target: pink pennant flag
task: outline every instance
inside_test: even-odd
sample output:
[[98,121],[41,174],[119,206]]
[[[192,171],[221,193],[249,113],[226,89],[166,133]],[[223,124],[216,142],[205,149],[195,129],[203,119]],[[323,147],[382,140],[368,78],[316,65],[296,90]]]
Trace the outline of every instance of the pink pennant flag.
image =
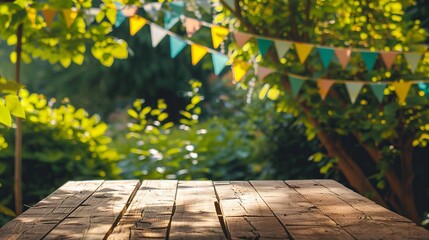
[[387,69],[391,69],[392,66],[394,62],[396,57],[399,54],[396,52],[381,52],[380,54],[383,61]]
[[129,17],[133,17],[136,13],[138,9],[137,6],[128,5],[126,6],[122,9],[122,14],[123,12],[124,16]]
[[262,80],[263,79],[267,76],[274,72],[274,70],[270,68],[260,66],[258,69],[258,74],[257,72],[258,78]]
[[201,22],[195,19],[189,18],[185,18],[185,26],[187,34],[187,35],[189,38],[193,36],[201,27]]
[[337,57],[343,69],[345,69],[348,63],[351,53],[351,49],[339,48],[335,48],[334,50]]
[[334,81],[330,80],[319,79],[318,81],[317,79],[317,84],[319,88],[319,92],[321,96],[322,100],[326,100],[325,99],[330,89],[334,83]]
[[239,32],[234,32],[234,37],[239,48],[243,47],[243,46],[251,37],[251,35]]

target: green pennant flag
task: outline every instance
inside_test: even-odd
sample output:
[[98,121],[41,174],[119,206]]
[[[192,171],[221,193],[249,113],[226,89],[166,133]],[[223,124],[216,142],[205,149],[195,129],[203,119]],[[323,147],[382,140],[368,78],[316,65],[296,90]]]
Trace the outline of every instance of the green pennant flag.
[[361,83],[348,82],[345,84],[352,104],[354,104],[360,91],[363,86],[363,84]]
[[283,41],[275,41],[274,43],[277,53],[279,60],[288,52],[292,44],[292,43],[287,42]]
[[270,47],[272,43],[272,41],[267,39],[259,38],[257,40],[258,48],[262,56],[265,56]]
[[361,55],[365,65],[369,71],[372,71],[376,61],[378,54],[377,52],[362,52],[360,53]]
[[371,88],[375,96],[380,103],[383,101],[384,93],[385,87],[386,89],[386,84],[370,84],[370,88]]
[[328,69],[329,65],[334,54],[334,50],[331,48],[317,47],[317,49],[319,53],[321,59],[324,67],[326,69]]
[[291,87],[292,92],[292,96],[295,97],[297,96],[304,82],[304,80],[302,79],[290,76],[289,75],[289,80]]

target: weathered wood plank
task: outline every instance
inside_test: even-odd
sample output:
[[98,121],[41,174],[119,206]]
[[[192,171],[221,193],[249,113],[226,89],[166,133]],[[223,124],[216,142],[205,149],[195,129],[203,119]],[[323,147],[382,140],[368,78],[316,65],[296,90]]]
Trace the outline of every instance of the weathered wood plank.
[[217,214],[215,204],[217,201],[212,181],[180,181],[178,185],[176,200],[176,207],[172,219],[169,239],[226,239]]
[[124,180],[122,181],[106,181],[84,202],[60,223],[47,235],[45,239],[103,239],[108,235],[124,212],[141,183],[137,180]]
[[73,210],[79,206],[100,187],[103,181],[69,181],[54,192],[13,220],[8,223],[0,229],[0,239],[41,239],[55,227],[59,223],[69,215]]
[[[282,223],[293,238],[298,239],[309,236],[315,233],[318,239],[353,239],[353,237],[343,229],[338,227],[336,223],[324,213],[295,190],[286,185],[283,181],[251,181],[251,183],[258,193],[275,215]],[[313,230],[316,228],[320,230]]]
[[421,239],[429,239],[429,233],[425,230],[418,227],[410,221],[376,204],[371,201],[333,181],[327,180],[293,180],[285,182],[301,194],[357,239],[408,239],[412,238]]
[[217,195],[229,235],[230,239],[288,239],[289,237],[286,231],[263,200],[249,182],[243,181],[236,181],[228,182],[222,181],[220,182],[214,182]]
[[153,239],[165,239],[173,212],[176,196],[177,180],[145,180],[137,192],[125,214],[114,229],[112,233],[108,238],[109,240],[118,239],[144,239],[148,238]]

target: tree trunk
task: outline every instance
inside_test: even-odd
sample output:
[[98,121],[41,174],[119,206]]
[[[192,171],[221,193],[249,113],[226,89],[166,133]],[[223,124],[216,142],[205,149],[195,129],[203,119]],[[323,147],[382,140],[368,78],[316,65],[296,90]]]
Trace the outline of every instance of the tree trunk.
[[[23,212],[22,187],[22,120],[16,116],[15,146],[15,152],[14,167],[15,165],[14,174],[14,183],[15,205],[15,209],[17,216]],[[21,58],[22,44],[23,24],[19,24],[17,31],[17,38],[16,53],[17,55],[15,69],[15,81],[20,84],[20,68]]]

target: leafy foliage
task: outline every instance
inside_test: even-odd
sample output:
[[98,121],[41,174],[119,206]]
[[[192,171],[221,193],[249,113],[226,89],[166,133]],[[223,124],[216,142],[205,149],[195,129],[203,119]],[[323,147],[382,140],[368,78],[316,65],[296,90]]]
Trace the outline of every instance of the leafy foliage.
[[[119,177],[120,171],[116,164],[120,156],[115,150],[109,147],[111,139],[107,134],[107,125],[101,121],[97,115],[90,116],[84,109],[77,109],[65,101],[61,104],[54,99],[47,99],[41,94],[30,94],[25,90],[21,90],[20,95],[23,105],[26,110],[27,119],[23,125],[23,165],[23,181],[24,203],[30,206],[53,191],[68,180],[91,179],[114,179]],[[13,158],[14,154],[13,133],[11,129],[0,128],[0,147],[4,149],[0,150],[0,193],[2,197],[0,203],[4,207],[12,208],[13,176]],[[3,222],[7,219],[0,215]]]

